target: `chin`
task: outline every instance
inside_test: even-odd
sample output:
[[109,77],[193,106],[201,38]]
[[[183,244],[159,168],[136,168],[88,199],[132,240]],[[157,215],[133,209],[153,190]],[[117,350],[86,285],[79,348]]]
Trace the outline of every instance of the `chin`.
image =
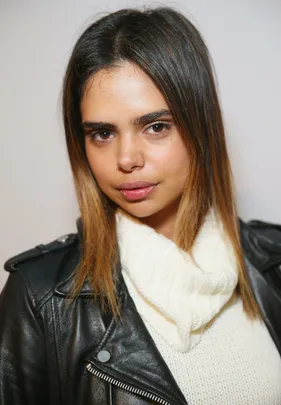
[[120,208],[127,212],[131,215],[137,218],[146,218],[154,215],[158,213],[163,208],[159,207],[152,207],[151,201],[145,204],[141,201],[129,204],[120,205]]

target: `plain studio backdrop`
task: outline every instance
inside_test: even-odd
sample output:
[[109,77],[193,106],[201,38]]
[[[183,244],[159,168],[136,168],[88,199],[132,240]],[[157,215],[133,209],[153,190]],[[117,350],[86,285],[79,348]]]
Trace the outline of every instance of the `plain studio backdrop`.
[[[1,195],[0,224],[1,232],[0,255],[1,269],[5,260],[14,255],[42,243],[46,243],[62,235],[76,230],[75,221],[79,214],[66,152],[60,109],[60,93],[64,69],[75,41],[89,23],[104,12],[114,11],[120,8],[146,5],[171,6],[185,13],[201,31],[207,43],[215,64],[230,153],[236,186],[239,214],[245,220],[254,218],[281,223],[281,190],[280,186],[281,158],[281,0],[189,0],[162,2],[75,0],[0,0],[0,116],[0,177]],[[0,290],[6,279],[7,273],[0,270]]]

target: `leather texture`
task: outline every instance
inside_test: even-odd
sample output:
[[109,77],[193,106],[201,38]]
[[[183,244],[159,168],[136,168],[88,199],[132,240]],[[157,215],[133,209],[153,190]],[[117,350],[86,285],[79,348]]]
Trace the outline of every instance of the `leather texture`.
[[[78,233],[67,235],[46,245],[41,245],[11,259],[5,264],[5,268],[10,274],[0,296],[0,405],[141,405],[156,404],[187,405],[186,400],[160,354],[135,307],[123,280],[119,263],[116,273],[118,277],[116,281],[121,303],[121,318],[116,320],[108,314],[102,314],[98,300],[92,300],[90,286],[85,283],[77,299],[72,302],[68,297],[72,287],[74,270],[80,259],[81,235],[79,221]],[[263,316],[265,323],[281,355],[281,226],[260,221],[240,222],[241,238],[249,280]]]

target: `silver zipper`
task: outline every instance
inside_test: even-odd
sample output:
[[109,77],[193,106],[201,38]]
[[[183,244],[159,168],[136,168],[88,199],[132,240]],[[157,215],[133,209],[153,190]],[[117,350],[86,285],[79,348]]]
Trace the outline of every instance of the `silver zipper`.
[[101,379],[105,380],[105,381],[117,386],[118,387],[129,392],[146,398],[159,403],[159,404],[166,405],[172,405],[171,403],[157,396],[156,395],[135,387],[130,386],[126,383],[119,381],[108,375],[107,375],[100,371],[95,369],[92,365],[91,363],[88,363],[86,367],[87,370],[92,374]]

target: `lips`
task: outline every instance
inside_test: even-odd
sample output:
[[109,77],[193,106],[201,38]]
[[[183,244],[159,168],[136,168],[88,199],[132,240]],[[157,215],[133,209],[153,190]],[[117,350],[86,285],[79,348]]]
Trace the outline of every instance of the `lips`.
[[121,194],[125,197],[126,200],[130,201],[134,201],[141,200],[145,198],[153,191],[156,186],[157,185],[154,185],[150,186],[138,188],[130,189],[122,189],[120,190]]
[[149,182],[145,181],[135,181],[133,182],[129,182],[121,183],[118,187],[119,190],[129,190],[140,189],[148,187],[151,187],[156,185],[156,183]]

